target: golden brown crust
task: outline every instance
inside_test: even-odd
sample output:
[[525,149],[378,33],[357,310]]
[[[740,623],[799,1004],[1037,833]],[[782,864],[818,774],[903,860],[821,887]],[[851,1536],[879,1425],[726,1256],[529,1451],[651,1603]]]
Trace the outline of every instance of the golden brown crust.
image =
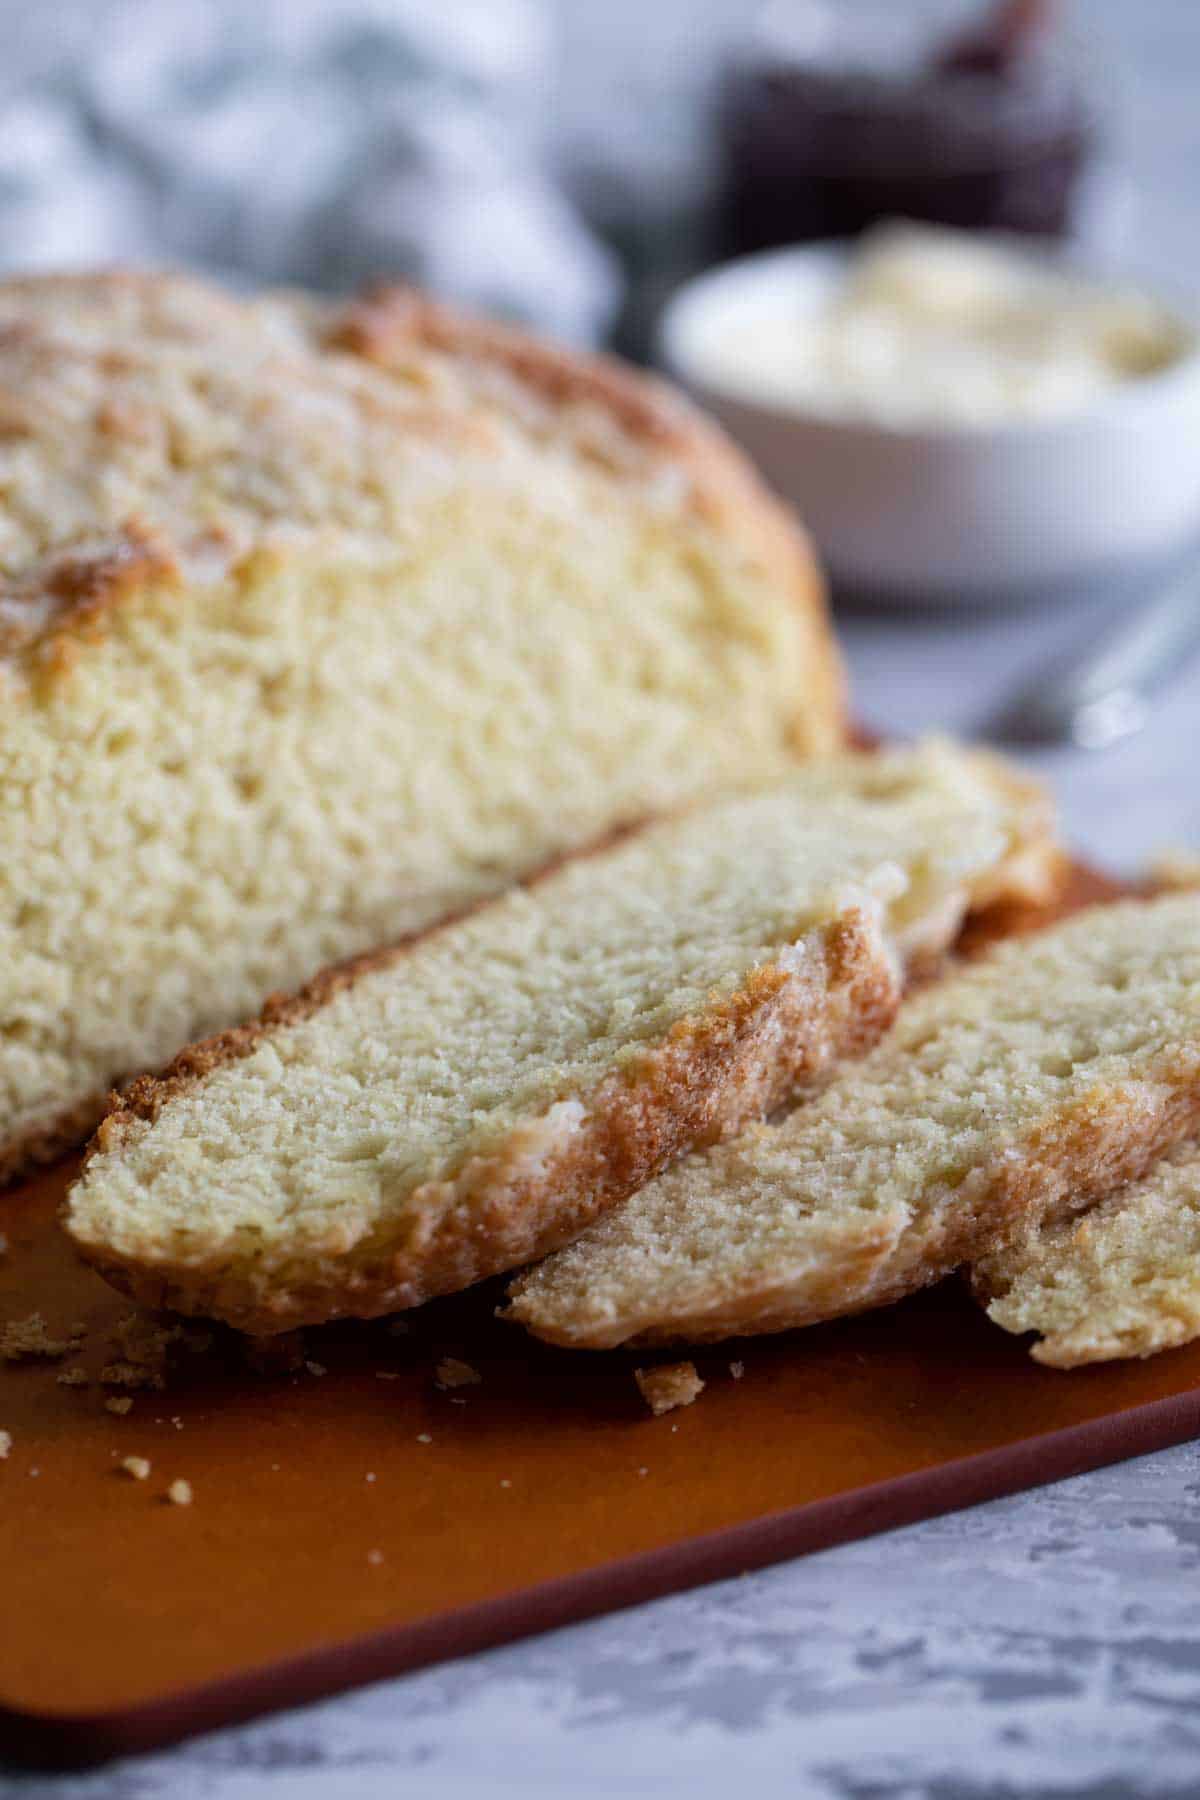
[[1006,894],[992,900],[986,907],[972,912],[955,947],[958,957],[970,959],[1003,940],[1041,931],[1087,907],[1114,903],[1120,900],[1153,898],[1156,890],[1149,887],[1135,887],[1074,861],[1052,842],[1044,849],[1048,892],[1038,899],[1024,893]]
[[117,535],[116,541],[96,553],[76,552],[64,555],[50,568],[43,585],[59,604],[53,629],[38,643],[35,662],[39,674],[52,680],[67,674],[83,646],[99,637],[110,613],[151,588],[171,587],[181,582],[181,570],[168,545],[144,523],[132,518]]
[[[290,1283],[257,1281],[253,1271],[126,1263],[107,1247],[81,1243],[81,1250],[109,1280],[144,1304],[221,1318],[259,1336],[344,1315],[367,1317],[415,1304],[549,1253],[643,1185],[692,1145],[736,1130],[765,1106],[779,1103],[841,1056],[868,1047],[893,1018],[900,997],[894,965],[873,922],[854,911],[839,919],[795,966],[770,965],[754,970],[738,993],[699,1016],[680,1021],[663,1041],[583,1097],[578,1117],[564,1123],[552,1112],[519,1128],[497,1152],[473,1159],[451,1179],[418,1189],[405,1213],[405,1239],[399,1246],[385,1234],[351,1265],[335,1258]],[[95,1147],[111,1147],[128,1118],[150,1116],[171,1096],[153,1082],[136,1090],[103,1125]],[[230,1033],[170,1079],[186,1083],[252,1044],[271,1025],[259,1023],[249,1041]],[[353,967],[330,978],[340,985],[355,978]]]
[[[845,740],[844,682],[817,564],[804,534],[725,435],[664,384],[611,360],[554,347],[504,325],[451,310],[404,286],[381,286],[341,307],[281,294],[251,304],[179,275],[115,272],[85,276],[32,278],[0,285],[0,345],[18,360],[0,404],[0,437],[28,437],[33,453],[46,392],[72,391],[78,369],[86,368],[94,393],[85,428],[102,463],[140,446],[164,487],[157,500],[174,519],[151,557],[129,556],[125,547],[152,533],[136,514],[73,519],[61,560],[45,543],[26,574],[7,571],[13,618],[0,633],[0,656],[42,639],[38,616],[50,618],[47,672],[68,667],[77,614],[73,605],[62,611],[54,588],[61,562],[69,584],[74,563],[92,564],[89,627],[165,579],[172,584],[190,557],[230,563],[280,539],[276,528],[323,523],[287,515],[288,470],[318,453],[300,434],[311,426],[302,408],[265,450],[251,442],[277,402],[313,386],[340,409],[341,430],[364,433],[367,460],[385,468],[405,437],[493,449],[487,410],[440,398],[433,359],[470,367],[472,381],[535,437],[559,434],[579,457],[645,488],[660,469],[675,479],[680,507],[697,513],[746,554],[780,593],[792,595],[807,627],[806,692],[797,696],[795,731],[800,750],[829,750]],[[183,487],[170,499],[177,437],[186,467],[195,426],[176,417],[180,355],[190,360],[182,378],[203,393],[208,361],[262,387],[238,418],[239,453],[252,474],[261,454],[275,458],[256,480],[240,482],[218,469],[215,489],[235,494],[225,514],[214,510],[206,488],[189,500]],[[284,512],[234,524],[237,489],[277,492]],[[159,353],[167,360],[161,390],[145,387]],[[95,530],[99,547],[76,554],[75,540]],[[57,508],[43,526],[52,539],[65,529]],[[329,492],[327,524],[343,516],[338,494]],[[377,495],[370,489],[364,516],[375,516]],[[97,318],[112,337],[94,342]],[[45,454],[62,454],[51,435]],[[313,484],[334,478],[326,468]]]
[[325,344],[386,368],[416,345],[501,365],[517,380],[555,406],[594,404],[608,412],[628,435],[663,450],[687,453],[689,442],[687,410],[670,389],[652,378],[634,374],[613,358],[581,355],[538,340],[509,325],[457,311],[403,283],[378,283],[340,310],[324,333]]

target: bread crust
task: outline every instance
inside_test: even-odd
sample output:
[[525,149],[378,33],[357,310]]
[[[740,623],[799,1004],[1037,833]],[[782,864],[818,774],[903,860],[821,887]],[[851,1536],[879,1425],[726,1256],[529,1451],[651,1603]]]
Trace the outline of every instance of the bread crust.
[[96,551],[76,550],[57,559],[45,574],[45,589],[59,604],[54,630],[36,645],[35,664],[38,674],[53,679],[67,673],[81,649],[101,635],[109,614],[147,591],[175,587],[182,579],[179,565],[163,538],[135,516],[116,534],[115,541]]
[[[770,494],[739,449],[667,385],[610,359],[551,346],[518,330],[438,304],[408,286],[382,284],[349,302],[333,306],[284,294],[265,300],[290,315],[297,334],[292,354],[379,371],[378,387],[353,397],[364,413],[382,419],[393,410],[387,372],[438,355],[505,378],[507,401],[524,394],[529,402],[522,422],[536,435],[562,434],[576,454],[641,487],[654,467],[668,469],[681,480],[681,504],[740,548],[778,591],[791,597],[806,626],[806,692],[798,694],[793,729],[799,750],[829,751],[846,740],[845,682],[821,576],[807,537],[791,512]],[[96,549],[71,547],[9,586],[13,616],[0,629],[0,656],[17,654],[31,637],[19,602],[29,600],[31,617],[47,607],[49,627],[32,629],[35,670],[50,680],[68,671],[76,651],[114,612],[143,595],[179,584],[185,548],[133,514]],[[203,343],[206,328],[217,359],[223,334],[252,330],[252,307],[202,282],[174,274],[115,271],[101,275],[30,277],[3,286],[29,309],[28,318],[0,322],[0,339],[36,345],[40,301],[67,294],[125,297],[150,312],[193,311],[192,334],[167,340]],[[265,542],[239,546],[217,518],[186,521],[189,552],[194,536],[232,561]],[[436,436],[456,420],[434,397],[420,410],[397,411],[394,430]],[[94,426],[104,442],[143,437],[148,422],[111,404],[101,408]],[[14,434],[29,430],[19,396],[10,398]],[[124,354],[115,347],[103,353],[103,369],[117,376]],[[472,429],[469,418],[456,418],[459,431]]]
[[1013,1232],[994,1245],[967,1272],[972,1293],[996,1324],[1011,1333],[1035,1336],[1028,1352],[1037,1363],[1064,1369],[1099,1361],[1149,1356],[1194,1340],[1200,1333],[1200,1144],[1189,1138],[1134,1181],[1067,1221]]
[[[894,1303],[982,1259],[1019,1234],[1067,1222],[1151,1172],[1167,1153],[1200,1137],[1200,1041],[1163,1051],[1146,1077],[1095,1089],[967,1177],[948,1204],[914,1220],[904,1206],[829,1222],[826,1248],[808,1269],[715,1297],[690,1312],[675,1310],[670,1327],[654,1328],[634,1307],[592,1319],[554,1315],[526,1294],[530,1270],[511,1283],[502,1315],[544,1341],[568,1348],[675,1347],[802,1328]],[[1040,905],[1030,898],[1004,902],[973,919],[959,944],[959,958],[971,961],[1010,939],[1034,933],[1077,914],[1121,900],[1135,904],[1154,900],[1155,890],[1121,883],[1071,864],[1058,891]],[[1068,1363],[1040,1344],[1033,1352],[1038,1361]],[[987,1303],[986,1282],[975,1273],[976,1292]]]
[[[221,1319],[261,1336],[340,1316],[369,1317],[419,1303],[548,1253],[644,1184],[687,1149],[731,1134],[764,1109],[780,1104],[843,1056],[863,1051],[883,1033],[898,1008],[898,972],[874,919],[853,908],[803,945],[798,956],[753,970],[736,994],[677,1024],[664,1040],[585,1095],[561,1101],[541,1117],[525,1120],[496,1152],[470,1160],[451,1180],[425,1184],[405,1206],[399,1241],[386,1228],[350,1255],[315,1258],[292,1278],[246,1266],[135,1262],[87,1239],[67,1202],[63,1221],[82,1252],[110,1281],[144,1304]],[[152,1119],[172,1097],[216,1067],[249,1053],[274,1028],[302,1017],[367,969],[390,965],[409,952],[410,946],[330,972],[256,1023],[186,1051],[162,1079],[137,1081],[111,1108],[88,1155],[116,1148],[134,1120]]]
[[[670,385],[602,354],[586,355],[551,345],[504,324],[456,311],[401,283],[383,283],[369,289],[334,318],[326,337],[331,345],[386,368],[417,345],[494,364],[556,411],[592,408],[602,411],[629,440],[674,462],[690,476],[690,502],[714,527],[736,539],[782,591],[791,594],[810,625],[814,715],[827,723],[814,741],[807,722],[801,736],[805,748],[827,750],[844,741],[849,729],[844,671],[830,621],[826,588],[808,538],[793,512],[772,494],[749,460],[719,428]],[[577,421],[575,441],[578,452],[605,460],[603,447],[589,436],[585,418]]]
[[940,1280],[991,1249],[1013,1229],[1063,1221],[1150,1171],[1166,1152],[1200,1131],[1200,1050],[1163,1060],[1153,1086],[1141,1083],[1099,1091],[992,1164],[975,1172],[931,1229],[906,1229],[903,1217],[888,1213],[848,1230],[843,1253],[796,1281],[762,1286],[675,1323],[669,1331],[639,1330],[628,1317],[602,1333],[548,1330],[524,1317],[517,1296],[508,1315],[547,1341],[575,1347],[606,1348],[623,1343],[638,1347],[714,1342],[733,1336],[758,1335],[811,1325],[888,1305]]

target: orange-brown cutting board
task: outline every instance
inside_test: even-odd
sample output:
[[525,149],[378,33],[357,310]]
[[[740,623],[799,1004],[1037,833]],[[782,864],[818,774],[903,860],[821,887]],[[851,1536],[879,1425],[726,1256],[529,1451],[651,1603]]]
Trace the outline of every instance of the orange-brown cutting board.
[[[653,1419],[633,1384],[634,1356],[551,1351],[490,1316],[497,1289],[479,1290],[419,1312],[406,1336],[380,1326],[334,1327],[307,1336],[308,1367],[294,1374],[249,1374],[230,1339],[182,1359],[165,1392],[139,1392],[125,1417],[105,1410],[103,1388],[60,1385],[61,1362],[0,1365],[0,1426],[14,1441],[0,1472],[0,1749],[58,1761],[101,1757],[598,1612],[1178,1441],[1200,1430],[1200,1344],[1150,1361],[1059,1373],[1037,1367],[952,1284],[895,1309],[778,1339],[743,1342],[696,1358],[708,1385],[695,1406]],[[128,1305],[73,1259],[53,1221],[70,1169],[66,1166],[0,1198],[0,1226],[10,1245],[0,1264],[0,1322],[41,1311],[51,1331],[86,1322],[81,1361],[93,1375],[109,1354],[105,1339]],[[467,1358],[483,1375],[480,1384],[440,1392],[433,1371],[444,1354]],[[148,1458],[152,1474],[140,1483],[118,1468],[128,1454]],[[192,1483],[193,1504],[177,1507],[164,1494],[176,1477]]]

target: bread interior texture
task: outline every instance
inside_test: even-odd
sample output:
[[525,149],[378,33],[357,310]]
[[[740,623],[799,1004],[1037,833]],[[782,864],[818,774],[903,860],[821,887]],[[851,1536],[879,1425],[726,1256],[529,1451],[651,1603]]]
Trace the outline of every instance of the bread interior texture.
[[864,1060],[843,1069],[813,1104],[682,1161],[515,1284],[511,1314],[536,1334],[563,1343],[605,1348],[624,1341],[697,1341],[808,1324],[895,1299],[985,1253],[1019,1226],[1064,1219],[1149,1169],[1167,1148],[1194,1135],[1200,1118],[1200,907],[1186,896],[1094,908],[1029,938],[1015,939],[907,1001],[890,1033]]
[[727,784],[787,767],[796,752],[820,746],[828,721],[807,742],[799,695],[811,649],[807,617],[719,538],[584,479],[585,493],[537,498],[468,485],[414,509],[405,541],[390,555],[324,557],[314,547],[253,553],[212,584],[165,580],[109,608],[94,629],[49,641],[5,686],[0,768],[0,1111],[7,1141],[35,1136],[74,1109],[83,1127],[114,1080],[161,1064],[189,1039],[252,1014],[272,989],[297,986],[323,965],[419,929],[612,827]]

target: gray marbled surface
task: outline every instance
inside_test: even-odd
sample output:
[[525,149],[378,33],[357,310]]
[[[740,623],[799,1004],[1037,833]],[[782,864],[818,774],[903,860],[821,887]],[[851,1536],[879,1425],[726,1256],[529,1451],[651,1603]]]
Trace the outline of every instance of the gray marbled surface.
[[1200,1452],[1192,1445],[458,1663],[103,1772],[29,1782],[42,1800],[375,1800],[400,1793],[455,1800],[484,1793],[533,1800],[562,1796],[819,1796],[823,1800],[1005,1800],[1014,1794],[1072,1800],[1195,1795],[1200,1776]]

